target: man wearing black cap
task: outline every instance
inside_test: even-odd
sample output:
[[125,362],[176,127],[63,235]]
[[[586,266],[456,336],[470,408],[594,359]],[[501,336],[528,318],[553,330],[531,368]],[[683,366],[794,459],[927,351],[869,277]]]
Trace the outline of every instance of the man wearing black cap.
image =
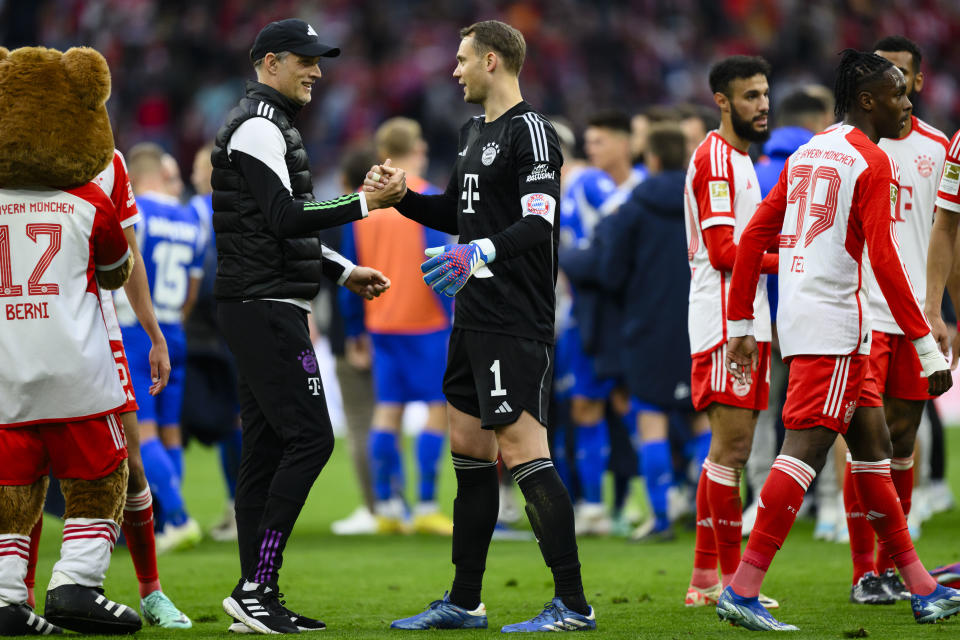
[[289,19],[269,24],[259,33],[250,52],[258,82],[249,82],[240,104],[229,113],[216,138],[212,156],[213,216],[218,262],[214,293],[218,300],[218,321],[238,364],[243,438],[235,504],[242,578],[222,606],[236,620],[229,630],[265,633],[294,633],[325,628],[323,623],[288,611],[279,599],[277,580],[285,545],[311,487],[332,452],[334,440],[318,368],[308,330],[309,300],[318,293],[320,277],[328,278],[369,299],[387,290],[391,282],[375,269],[359,267],[321,244],[317,231],[363,218],[369,211],[396,203],[406,186],[402,172],[391,174],[389,186],[375,194],[353,193],[323,202],[313,201],[310,167],[299,132],[291,125],[299,110],[310,101],[313,84],[321,77],[319,58],[339,56],[339,49],[322,44],[313,28],[301,20]]

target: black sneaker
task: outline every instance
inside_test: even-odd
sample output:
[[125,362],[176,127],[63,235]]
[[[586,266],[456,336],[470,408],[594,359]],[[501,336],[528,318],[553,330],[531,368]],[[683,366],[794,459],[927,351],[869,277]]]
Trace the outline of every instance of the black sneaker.
[[850,598],[851,602],[857,604],[892,604],[897,601],[888,591],[883,580],[872,572],[866,572],[856,584],[851,587]]
[[894,569],[887,569],[880,577],[880,579],[890,595],[896,600],[911,600],[911,594],[902,581]]
[[300,632],[321,631],[326,629],[326,624],[322,621],[303,616],[284,607],[282,607],[289,615],[290,619],[298,628]]
[[25,604],[11,604],[0,608],[0,636],[40,635],[63,634],[63,629],[49,622],[42,617],[34,613],[30,607]]
[[299,633],[300,629],[292,622],[288,611],[282,607],[277,590],[273,585],[252,583],[241,579],[229,597],[223,600],[223,608],[227,614],[259,633],[267,634],[286,633]]
[[128,606],[110,600],[103,594],[103,588],[88,587],[77,584],[64,584],[46,592],[44,617],[50,622],[63,628],[78,632],[102,635],[128,634],[141,630],[142,622],[138,614]]

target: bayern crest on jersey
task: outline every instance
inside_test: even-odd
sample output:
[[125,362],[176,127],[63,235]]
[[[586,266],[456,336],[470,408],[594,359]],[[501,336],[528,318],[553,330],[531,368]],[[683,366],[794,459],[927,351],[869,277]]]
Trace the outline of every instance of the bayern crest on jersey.
[[490,166],[494,161],[499,151],[499,145],[495,142],[491,141],[484,146],[481,157],[481,161],[484,166]]
[[545,215],[549,213],[549,205],[545,195],[540,193],[536,193],[529,196],[526,202],[526,209],[528,214]]

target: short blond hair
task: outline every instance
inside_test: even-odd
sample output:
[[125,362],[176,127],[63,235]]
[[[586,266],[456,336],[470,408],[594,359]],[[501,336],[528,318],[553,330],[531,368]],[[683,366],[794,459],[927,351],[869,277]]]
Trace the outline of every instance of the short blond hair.
[[375,146],[378,154],[381,159],[401,157],[407,156],[415,150],[417,143],[423,141],[421,125],[414,120],[404,117],[395,117],[387,120],[376,130],[374,138]]

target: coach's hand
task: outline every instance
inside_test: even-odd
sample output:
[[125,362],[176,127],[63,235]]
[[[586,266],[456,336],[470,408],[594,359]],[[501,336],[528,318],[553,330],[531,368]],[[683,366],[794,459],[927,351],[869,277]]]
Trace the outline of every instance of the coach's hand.
[[457,244],[428,248],[425,253],[432,258],[421,264],[421,269],[424,274],[424,280],[437,293],[441,293],[453,298],[463,287],[468,279],[496,257],[492,242],[486,238],[466,244]]
[[406,193],[405,172],[401,169],[391,166],[391,160],[387,159],[382,165],[374,165],[365,177],[363,188],[369,210],[373,210],[391,206],[401,200]]
[[343,284],[347,289],[369,301],[377,297],[387,290],[391,285],[390,280],[378,270],[368,267],[356,266]]
[[155,396],[159,394],[167,385],[171,371],[171,367],[168,349],[165,339],[161,336],[160,340],[152,344],[148,357],[151,371],[151,385],[149,388],[150,395]]
[[740,384],[745,384],[751,380],[751,371],[758,366],[759,352],[757,343],[753,335],[738,336],[728,339],[725,363],[726,368]]
[[[938,310],[936,313],[925,313],[926,317],[931,329],[931,333],[941,352],[945,357],[949,357],[950,353],[950,343],[947,328]],[[954,360],[951,368],[956,368],[956,360]]]

